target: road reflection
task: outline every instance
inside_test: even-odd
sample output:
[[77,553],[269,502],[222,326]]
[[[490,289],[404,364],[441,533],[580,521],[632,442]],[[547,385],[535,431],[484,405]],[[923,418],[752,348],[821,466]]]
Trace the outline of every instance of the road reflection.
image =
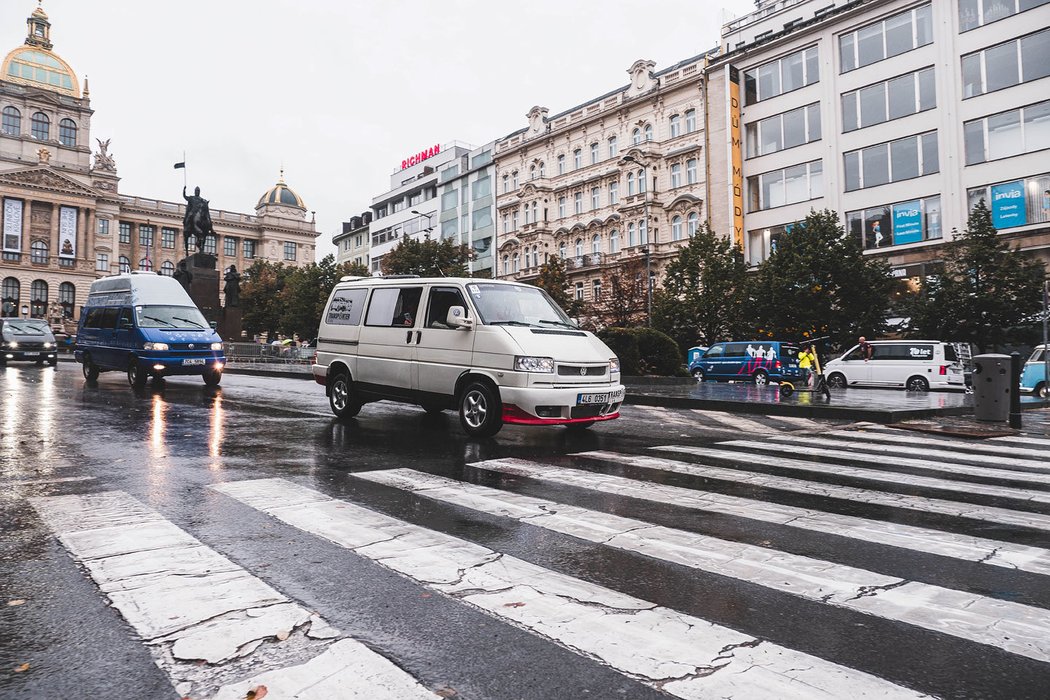
[[208,467],[214,471],[222,470],[221,452],[224,436],[224,428],[225,418],[221,391],[216,390],[212,403],[210,415],[210,427],[208,447],[211,461]]

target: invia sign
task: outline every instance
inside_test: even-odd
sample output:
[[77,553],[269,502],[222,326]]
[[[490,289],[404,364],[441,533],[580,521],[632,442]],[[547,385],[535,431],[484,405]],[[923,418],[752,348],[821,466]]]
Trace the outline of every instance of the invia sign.
[[415,165],[440,153],[440,144],[436,144],[420,152],[402,160],[401,167],[402,170]]
[[922,225],[921,206],[920,201],[916,200],[893,205],[893,237],[895,245],[918,242],[922,240]]
[[1024,225],[1027,221],[1024,187],[1023,181],[1015,181],[991,186],[991,210],[993,226],[997,229],[1002,229]]

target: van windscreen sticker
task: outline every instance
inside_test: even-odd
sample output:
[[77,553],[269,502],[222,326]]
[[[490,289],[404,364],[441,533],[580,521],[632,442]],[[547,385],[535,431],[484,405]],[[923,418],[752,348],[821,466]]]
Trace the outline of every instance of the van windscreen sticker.
[[348,290],[337,290],[334,294],[330,303],[326,317],[326,323],[337,325],[359,325],[360,323],[367,290],[363,289],[350,289]]

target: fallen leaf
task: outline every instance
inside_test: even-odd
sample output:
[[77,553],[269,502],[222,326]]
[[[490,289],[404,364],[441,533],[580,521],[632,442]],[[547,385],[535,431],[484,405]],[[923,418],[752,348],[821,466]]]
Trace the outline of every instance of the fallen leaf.
[[505,604],[504,603],[504,607],[518,608],[523,607],[526,605],[524,602],[514,602]]
[[27,601],[24,599],[17,599],[8,601],[7,606],[17,606],[25,604]]
[[287,640],[290,635],[290,631],[283,630],[279,632],[275,635],[278,641],[283,641]]
[[29,670],[30,664],[27,662],[17,666],[14,670],[15,673],[20,673]]
[[421,598],[428,598],[432,597],[432,594],[428,593],[422,593],[421,596]]
[[266,685],[260,685],[248,691],[245,700],[260,700],[268,694],[268,691]]
[[452,698],[458,696],[458,692],[454,689],[450,687],[443,687],[436,689],[435,693],[440,697],[445,698]]

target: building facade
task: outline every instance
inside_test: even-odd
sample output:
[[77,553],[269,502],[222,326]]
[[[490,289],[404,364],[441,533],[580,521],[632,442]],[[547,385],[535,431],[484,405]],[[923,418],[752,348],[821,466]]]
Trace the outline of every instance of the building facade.
[[865,254],[885,259],[900,282],[899,293],[917,289],[925,276],[937,270],[943,243],[965,227],[969,210],[984,198],[1002,237],[1045,261],[1050,253],[1050,0],[767,0],[753,12],[723,26],[721,52],[708,63],[708,193],[712,228],[738,240],[751,264],[759,264],[811,209],[831,209],[840,215],[847,232],[862,244]]
[[468,263],[469,276],[492,277],[495,232],[495,194],[492,189],[495,178],[495,166],[493,158],[494,142],[474,149],[438,167],[438,176],[440,203],[438,218],[441,238],[451,240],[458,245],[469,245],[474,257]]
[[651,285],[658,284],[665,266],[706,217],[704,169],[704,69],[706,57],[700,55],[656,73],[653,61],[636,61],[628,71],[631,83],[550,117],[547,109],[536,106],[527,115],[529,125],[496,141],[496,202],[499,230],[496,275],[505,279],[534,280],[550,255],[565,259],[570,288],[576,299],[593,302],[600,296],[603,275],[629,261],[648,258]]
[[[3,203],[2,258],[0,262],[0,299],[2,314],[45,318],[57,326],[75,324],[93,279],[134,269],[151,270],[170,275],[185,252],[182,231],[184,203],[122,194],[115,158],[109,151],[110,140],[96,139],[99,147],[92,158],[90,121],[93,113],[87,82],[82,85],[70,65],[52,51],[50,18],[39,7],[29,16],[26,43],[10,51],[0,65],[0,197]],[[204,249],[216,256],[221,270],[234,264],[240,271],[259,258],[300,266],[313,261],[316,232],[302,199],[284,183],[283,177],[258,200],[254,215],[211,209],[216,237],[209,237]]]
[[371,244],[370,227],[373,216],[372,210],[368,210],[360,215],[351,217],[349,221],[342,224],[341,231],[333,236],[333,244],[337,247],[336,264],[356,263],[370,270],[370,254]]

